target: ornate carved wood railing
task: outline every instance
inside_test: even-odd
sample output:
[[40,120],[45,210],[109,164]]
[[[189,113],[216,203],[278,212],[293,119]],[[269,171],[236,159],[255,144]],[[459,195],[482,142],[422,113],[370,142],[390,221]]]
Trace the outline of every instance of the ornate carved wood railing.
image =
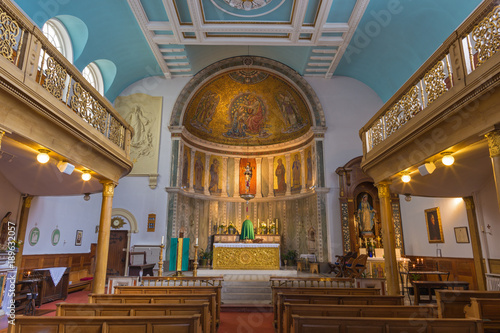
[[350,278],[311,277],[292,277],[274,276],[270,276],[271,287],[326,287],[351,288],[354,288],[354,279]]
[[406,124],[433,103],[445,96],[459,94],[467,85],[467,76],[472,74],[477,68],[486,63],[497,51],[500,45],[499,17],[500,7],[495,5],[495,1],[487,1],[475,11],[463,25],[459,27],[382,108],[359,132],[364,143],[364,153],[368,153],[395,133],[403,129]]
[[109,101],[97,92],[95,88],[90,85],[79,71],[52,45],[39,28],[35,26],[13,5],[8,1],[0,0],[0,54],[22,72],[15,74],[22,82],[33,89],[33,82],[37,83],[67,107],[67,110],[74,113],[120,148],[126,151],[126,132],[131,130],[129,125],[114,109]]
[[189,276],[181,277],[170,277],[172,276],[160,277],[155,276],[151,277],[142,277],[141,286],[200,286],[222,286],[223,276],[205,276],[193,277]]

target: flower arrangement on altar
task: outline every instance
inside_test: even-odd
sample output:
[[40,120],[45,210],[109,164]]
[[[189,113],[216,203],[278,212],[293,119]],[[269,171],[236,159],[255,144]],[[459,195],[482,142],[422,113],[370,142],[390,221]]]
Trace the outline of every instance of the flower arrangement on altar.
[[267,230],[267,224],[264,222],[263,221],[260,225],[260,229],[262,234],[265,234]]
[[236,232],[236,228],[232,222],[229,222],[229,224],[227,228],[228,234],[235,234]]

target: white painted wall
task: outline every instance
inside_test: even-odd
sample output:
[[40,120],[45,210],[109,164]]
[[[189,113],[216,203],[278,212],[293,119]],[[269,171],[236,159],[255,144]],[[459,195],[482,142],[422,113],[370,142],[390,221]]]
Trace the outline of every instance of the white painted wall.
[[474,200],[476,207],[478,223],[480,230],[480,235],[483,253],[483,258],[500,259],[500,242],[498,242],[500,231],[500,214],[493,175],[484,185],[479,192],[474,195]]
[[330,248],[330,261],[335,261],[335,255],[343,255],[341,231],[338,176],[334,171],[339,167],[343,166],[352,159],[362,155],[362,142],[358,133],[360,128],[365,125],[374,114],[382,107],[383,103],[371,88],[354,79],[346,77],[335,77],[331,79],[313,78],[305,78],[316,92],[324,110],[328,129],[325,135],[324,144],[324,154],[326,187],[330,188],[327,200],[328,232]]
[[[462,198],[433,198],[412,196],[412,200],[408,202],[404,200],[404,196],[400,196],[402,222],[406,254],[408,255],[427,256],[436,256],[436,248],[441,249],[442,255],[444,257],[473,258],[471,243],[457,243],[455,239],[454,227],[465,227],[469,230],[465,204]],[[442,224],[444,243],[429,243],[428,238],[425,216],[425,210],[439,206]]]
[[[90,201],[85,201],[82,194],[78,196],[38,197],[34,197],[32,201],[28,221],[23,254],[27,255],[44,254],[69,253],[89,253],[91,243],[97,243],[97,235],[94,228],[99,224],[102,194],[92,194]],[[29,234],[33,227],[37,227],[40,231],[39,242],[32,247],[28,241]],[[60,242],[54,247],[51,242],[51,236],[56,227],[60,230]],[[83,230],[82,246],[75,246],[76,234],[77,230]]]

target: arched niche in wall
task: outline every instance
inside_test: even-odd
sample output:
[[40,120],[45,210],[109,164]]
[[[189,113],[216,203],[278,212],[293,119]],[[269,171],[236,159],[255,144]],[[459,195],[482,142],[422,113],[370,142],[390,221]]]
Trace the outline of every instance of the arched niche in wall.
[[[326,224],[326,212],[323,155],[323,138],[326,130],[323,109],[315,92],[301,76],[290,68],[271,59],[247,56],[226,59],[205,68],[192,78],[180,94],[174,106],[169,127],[172,134],[172,168],[169,191],[167,235],[174,237],[182,227],[186,230],[185,237],[200,239],[200,248],[211,246],[211,237],[220,225],[227,226],[233,224],[239,231],[243,221],[248,218],[256,224],[263,222],[276,223],[285,249],[308,253],[314,249],[321,261],[327,257]],[[248,194],[255,196],[248,202],[241,198]]]
[[132,213],[125,209],[119,208],[113,208],[112,211],[112,217],[119,216],[119,217],[123,217],[128,223],[130,227],[127,234],[126,259],[125,257],[125,275],[128,275],[129,260],[129,256],[131,240],[131,233],[138,233],[138,225],[137,221],[135,217]]
[[[374,184],[373,179],[363,172],[361,165],[362,155],[353,159],[342,167],[337,168],[336,172],[339,177],[339,194],[341,221],[342,239],[344,253],[355,251],[359,253],[360,247],[365,248],[369,239],[376,247],[383,248],[382,234],[380,222],[380,202],[378,196],[378,191]],[[391,194],[391,205],[396,241],[396,248],[401,249],[401,254],[404,254],[404,248],[399,197],[397,194]]]

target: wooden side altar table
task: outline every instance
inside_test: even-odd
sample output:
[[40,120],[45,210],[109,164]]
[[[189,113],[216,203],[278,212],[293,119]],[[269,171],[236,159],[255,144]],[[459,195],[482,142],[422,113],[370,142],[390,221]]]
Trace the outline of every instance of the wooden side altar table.
[[[433,292],[437,289],[455,289],[460,288],[464,290],[469,290],[469,282],[463,281],[413,281],[414,295],[414,305],[419,305],[419,303],[427,302],[428,303],[432,302],[432,296]],[[426,301],[420,299],[421,290],[426,290],[429,296],[429,300],[424,300]]]

